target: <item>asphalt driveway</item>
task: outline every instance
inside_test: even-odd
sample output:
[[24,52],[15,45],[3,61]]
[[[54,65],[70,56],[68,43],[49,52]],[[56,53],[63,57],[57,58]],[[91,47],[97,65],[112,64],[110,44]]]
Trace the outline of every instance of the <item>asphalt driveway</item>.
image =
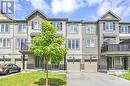
[[68,73],[67,76],[67,86],[130,86],[130,81],[116,77],[115,76],[109,75],[102,73]]

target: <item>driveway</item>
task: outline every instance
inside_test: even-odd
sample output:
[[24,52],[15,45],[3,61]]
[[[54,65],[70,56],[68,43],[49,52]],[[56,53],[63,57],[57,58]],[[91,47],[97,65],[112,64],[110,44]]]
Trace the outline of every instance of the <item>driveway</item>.
[[115,76],[109,75],[102,73],[86,73],[80,72],[82,73],[68,73],[67,76],[67,86],[130,86],[130,81],[116,77]]

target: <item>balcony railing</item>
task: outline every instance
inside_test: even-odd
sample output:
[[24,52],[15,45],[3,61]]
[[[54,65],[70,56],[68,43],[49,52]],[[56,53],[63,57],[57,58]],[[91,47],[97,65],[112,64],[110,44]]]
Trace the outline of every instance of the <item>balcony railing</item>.
[[101,51],[102,52],[106,52],[109,51],[107,52],[116,51],[130,51],[130,43],[126,43],[124,44],[113,44],[103,45]]

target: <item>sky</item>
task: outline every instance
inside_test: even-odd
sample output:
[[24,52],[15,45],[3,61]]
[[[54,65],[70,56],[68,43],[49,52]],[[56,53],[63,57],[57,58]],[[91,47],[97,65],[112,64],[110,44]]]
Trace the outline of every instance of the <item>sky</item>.
[[15,14],[13,15],[15,18],[16,19],[23,19],[30,14],[33,10],[38,9],[42,11],[47,17],[52,18],[68,18],[70,20],[78,20],[91,21],[95,21],[108,11],[110,10],[117,15],[120,16],[121,20],[124,21],[130,21],[130,0],[12,0],[15,2],[14,6]]

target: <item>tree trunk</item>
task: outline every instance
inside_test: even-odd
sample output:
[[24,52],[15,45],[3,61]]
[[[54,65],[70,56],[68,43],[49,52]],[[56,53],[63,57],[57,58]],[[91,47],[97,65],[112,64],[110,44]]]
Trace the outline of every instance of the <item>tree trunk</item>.
[[46,65],[46,86],[48,86],[48,62]]

